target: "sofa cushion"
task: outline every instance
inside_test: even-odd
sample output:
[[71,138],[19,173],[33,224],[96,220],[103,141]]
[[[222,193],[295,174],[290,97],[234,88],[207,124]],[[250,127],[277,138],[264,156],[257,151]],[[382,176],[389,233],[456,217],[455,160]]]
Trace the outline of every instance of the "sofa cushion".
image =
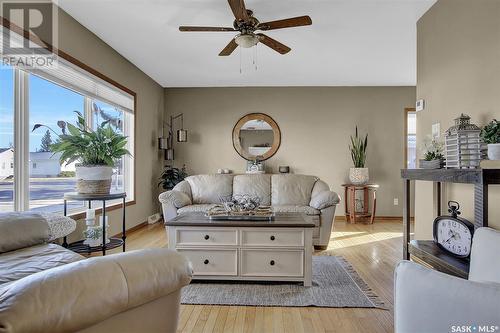
[[178,214],[191,213],[205,213],[216,204],[193,204],[195,205],[190,205],[182,207],[177,210]]
[[276,213],[302,213],[308,215],[320,215],[321,212],[319,210],[309,206],[289,205],[275,205],[277,206],[273,206],[273,211]]
[[268,174],[250,174],[248,175],[238,175],[234,176],[233,181],[233,197],[239,195],[248,195],[255,196],[259,197],[261,205],[271,205],[271,176]]
[[0,213],[0,253],[11,251],[26,247],[44,243],[48,241],[50,236],[48,223],[40,214],[28,212],[9,212],[7,213]]
[[24,248],[14,251],[7,252],[0,255],[0,285],[15,281],[32,274],[59,266],[84,259],[84,257],[60,246],[55,244],[43,244]]
[[230,198],[232,195],[232,185],[233,175],[220,175],[202,175],[190,176],[185,179],[189,184],[191,188],[192,200],[193,204],[209,204],[220,203],[221,199],[226,197]]
[[312,190],[317,178],[313,176],[286,174],[288,175],[272,175],[271,180],[271,203],[273,206],[278,205],[290,205],[307,206],[310,202]]

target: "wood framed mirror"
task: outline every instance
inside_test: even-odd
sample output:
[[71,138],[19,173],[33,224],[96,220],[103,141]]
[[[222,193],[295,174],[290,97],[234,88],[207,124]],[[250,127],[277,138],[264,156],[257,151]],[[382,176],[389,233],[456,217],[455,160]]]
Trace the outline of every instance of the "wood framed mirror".
[[234,148],[239,155],[245,159],[251,161],[264,161],[275,155],[279,148],[281,143],[281,133],[278,124],[268,115],[261,113],[251,113],[240,118],[234,127],[232,135]]

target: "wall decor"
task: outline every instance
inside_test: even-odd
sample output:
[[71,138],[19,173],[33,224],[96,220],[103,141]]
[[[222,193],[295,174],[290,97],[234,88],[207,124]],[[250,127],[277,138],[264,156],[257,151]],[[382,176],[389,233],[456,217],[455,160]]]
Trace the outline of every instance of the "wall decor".
[[233,129],[232,137],[233,141],[233,147],[240,156],[249,161],[265,161],[277,153],[281,143],[281,132],[277,123],[268,115],[261,113],[252,113],[246,115],[239,119]]
[[462,113],[461,116],[455,119],[455,125],[449,128],[445,133],[445,144],[446,168],[459,168],[461,169],[476,168],[480,167],[480,162],[485,156],[485,146],[480,137],[481,130],[477,125],[470,123],[471,117]]
[[176,135],[177,139],[177,142],[181,143],[183,142],[187,142],[188,138],[188,134],[187,130],[183,126],[183,115],[182,113],[175,116],[170,116],[170,122],[166,123],[168,130],[168,135],[169,136],[165,137],[163,132],[164,130],[164,126],[162,126],[162,136],[158,140],[158,147],[160,150],[164,150],[164,159],[168,161],[174,161],[173,137],[174,127],[174,122],[177,118],[181,120],[181,126]]

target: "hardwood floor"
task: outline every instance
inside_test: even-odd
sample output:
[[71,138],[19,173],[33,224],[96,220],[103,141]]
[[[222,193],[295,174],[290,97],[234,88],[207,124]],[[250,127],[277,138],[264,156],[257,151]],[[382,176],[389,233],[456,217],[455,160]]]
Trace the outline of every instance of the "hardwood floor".
[[[395,265],[402,257],[402,223],[398,221],[378,220],[372,225],[358,224],[352,225],[342,221],[336,222],[328,250],[314,253],[318,255],[340,255],[347,259],[378,296],[383,300],[389,310],[353,308],[321,308],[309,307],[301,308],[193,305],[181,305],[181,311],[178,332],[283,332],[393,332],[393,273]],[[142,228],[131,233],[127,238],[127,249],[162,247],[167,244],[166,232],[160,223]]]

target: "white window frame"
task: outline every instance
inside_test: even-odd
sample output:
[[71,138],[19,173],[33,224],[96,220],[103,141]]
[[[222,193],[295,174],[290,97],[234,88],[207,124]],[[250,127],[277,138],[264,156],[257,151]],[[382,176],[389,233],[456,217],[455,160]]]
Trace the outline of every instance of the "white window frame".
[[[30,73],[17,68],[12,68],[13,72],[14,98],[14,188],[14,211],[28,211],[30,208],[30,191],[29,148],[29,136],[30,132],[29,123],[29,118],[30,114],[29,107],[29,77]],[[135,162],[134,158],[135,134],[134,128],[135,124],[135,109],[130,112],[124,109],[119,109],[123,112],[124,118],[123,134],[129,137],[126,148],[131,152],[132,156],[125,158],[124,169],[124,188],[127,194],[126,204],[135,203]],[[87,122],[92,123],[92,102],[93,98],[71,88],[66,86],[60,82],[55,82],[49,78],[40,73],[31,73],[60,87],[76,92],[84,97],[84,114]],[[83,212],[85,209],[84,205],[80,208],[73,208],[67,212],[72,215]],[[111,201],[105,206],[108,208],[117,204]],[[90,73],[88,77],[93,77]]]

